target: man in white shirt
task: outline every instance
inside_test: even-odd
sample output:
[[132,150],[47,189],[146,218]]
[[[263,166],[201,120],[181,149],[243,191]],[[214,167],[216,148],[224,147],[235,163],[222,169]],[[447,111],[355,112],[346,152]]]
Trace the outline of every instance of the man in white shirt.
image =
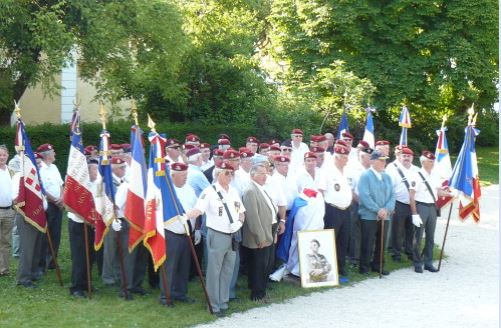
[[309,151],[308,147],[303,141],[303,130],[296,128],[291,131],[291,145],[292,151],[291,156],[291,165],[294,170],[298,167],[302,166],[304,158],[304,154]]
[[167,140],[166,145],[166,154],[167,152],[166,159],[169,164],[176,162],[180,162],[185,163],[185,159],[183,157],[181,153],[181,147],[179,141],[176,139],[171,138]]
[[349,148],[339,145],[335,145],[334,150],[334,165],[331,170],[325,173],[325,177],[318,182],[318,187],[324,196],[325,204],[324,229],[335,229],[336,239],[336,247],[338,267],[339,276],[346,277],[347,273],[345,267],[345,259],[348,248],[350,221],[350,207],[352,200],[352,192],[351,187],[346,176],[345,168],[348,161],[349,152]]
[[[442,187],[440,177],[433,173],[435,155],[429,151],[423,151],[420,160],[422,168],[418,170],[418,175],[415,193],[411,193],[410,197],[415,200],[415,206],[412,206],[414,202],[411,201],[412,218],[413,224],[416,226],[415,231],[415,240],[413,250],[413,261],[415,272],[419,273],[423,273],[423,263],[425,270],[432,272],[439,271],[433,265],[433,256],[434,238],[437,216],[437,210],[436,203],[437,197],[445,196],[450,198],[451,194]],[[426,237],[423,253],[421,251],[421,242],[424,232]]]
[[[44,144],[38,147],[37,151],[43,158],[39,172],[42,184],[46,194],[48,202],[48,207],[46,212],[47,218],[47,229],[49,230],[55,254],[57,257],[61,238],[61,233],[63,201],[62,197],[63,185],[63,180],[57,167],[54,163],[56,159],[56,154],[53,145],[49,144]],[[48,244],[47,237],[45,234],[42,239],[40,266],[41,270],[45,272],[46,269],[54,269],[55,265]]]
[[7,163],[9,155],[7,147],[4,145],[0,145],[0,186],[2,186],[0,189],[0,277],[9,275],[9,263],[11,248],[11,235],[15,213],[12,207],[12,176],[15,173],[8,168]]
[[[215,171],[215,184],[205,189],[200,196],[195,206],[192,210],[188,211],[186,215],[188,219],[193,219],[205,213],[207,216],[206,223],[208,230],[207,234],[208,262],[206,276],[207,289],[213,311],[216,316],[224,316],[225,312],[228,308],[230,286],[235,266],[236,253],[232,246],[232,235],[237,234],[241,227],[244,220],[244,215],[245,209],[238,193],[230,184],[231,180],[234,175],[234,169],[226,160],[217,164]],[[232,218],[227,215],[227,210]]]
[[[164,266],[166,270],[167,282],[171,297],[174,300],[186,303],[194,303],[193,299],[187,296],[190,270],[190,261],[191,255],[189,243],[192,243],[187,236],[187,230],[189,230],[195,227],[195,218],[191,218],[188,226],[185,216],[167,221],[165,225],[165,232],[166,248],[167,252]],[[197,198],[193,189],[187,182],[188,170],[188,166],[183,163],[171,163],[171,174],[172,180],[176,194],[183,207],[185,212],[194,208]],[[165,305],[167,302],[164,291],[163,282],[161,278],[161,291],[160,302]],[[201,237],[198,232],[198,240],[194,240],[196,244],[200,242]],[[190,230],[190,234],[194,231]]]
[[393,215],[391,226],[391,249],[393,261],[401,262],[401,252],[403,245],[405,254],[411,259],[412,255],[414,232],[414,226],[412,222],[409,192],[414,191],[418,180],[417,174],[418,168],[412,164],[413,156],[413,151],[407,147],[403,147],[400,154],[398,155],[397,160],[386,166],[386,173],[392,178],[393,188],[396,198],[395,211]]

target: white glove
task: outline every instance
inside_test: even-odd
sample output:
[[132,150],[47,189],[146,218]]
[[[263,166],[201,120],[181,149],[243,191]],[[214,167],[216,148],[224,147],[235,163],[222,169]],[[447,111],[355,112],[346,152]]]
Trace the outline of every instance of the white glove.
[[231,233],[235,233],[236,232],[242,227],[242,223],[238,220],[230,224],[230,229]]
[[119,232],[121,229],[122,225],[120,220],[114,219],[116,220],[113,220],[111,225],[113,230],[117,232]]
[[199,230],[195,230],[194,233],[194,244],[197,245],[201,242],[202,237],[201,235],[201,231]]
[[421,218],[420,218],[419,214],[414,214],[416,215],[412,215],[412,221],[413,225],[417,226],[415,227],[420,227],[423,223]]

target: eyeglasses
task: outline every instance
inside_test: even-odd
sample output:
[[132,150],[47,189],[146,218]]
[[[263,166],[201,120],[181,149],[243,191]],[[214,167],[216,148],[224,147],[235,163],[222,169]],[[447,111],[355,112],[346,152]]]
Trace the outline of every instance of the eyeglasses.
[[295,135],[291,135],[291,137],[300,138],[304,137],[302,136],[304,135],[297,134]]
[[290,148],[282,148],[281,151],[284,152],[292,152],[292,149]]
[[229,177],[227,176],[233,176],[236,174],[232,171],[226,171],[224,172],[225,176]]

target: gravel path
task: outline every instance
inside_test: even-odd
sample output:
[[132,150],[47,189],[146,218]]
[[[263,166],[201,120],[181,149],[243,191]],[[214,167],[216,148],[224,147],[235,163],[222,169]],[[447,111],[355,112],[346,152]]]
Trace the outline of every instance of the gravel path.
[[[448,258],[442,262],[441,272],[435,274],[426,271],[422,274],[414,273],[412,268],[398,270],[383,279],[372,278],[346,288],[331,290],[293,299],[283,304],[274,304],[264,308],[259,308],[220,319],[212,324],[199,327],[281,327],[343,327],[379,327],[479,327],[486,328],[499,326],[499,238],[498,234],[499,220],[499,185],[482,189],[481,210],[481,221],[478,225],[469,220],[463,223],[457,219],[457,210],[453,209],[453,213],[445,248]],[[441,219],[437,225],[436,242],[441,244],[445,229],[446,219]]]

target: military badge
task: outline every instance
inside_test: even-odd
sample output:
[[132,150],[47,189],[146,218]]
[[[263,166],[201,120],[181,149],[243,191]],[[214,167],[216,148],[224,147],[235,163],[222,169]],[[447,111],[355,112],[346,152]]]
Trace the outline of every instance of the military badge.
[[336,183],[334,186],[334,188],[336,192],[340,191],[340,184]]
[[218,210],[218,215],[221,216],[222,216],[223,212],[223,207],[219,207]]

